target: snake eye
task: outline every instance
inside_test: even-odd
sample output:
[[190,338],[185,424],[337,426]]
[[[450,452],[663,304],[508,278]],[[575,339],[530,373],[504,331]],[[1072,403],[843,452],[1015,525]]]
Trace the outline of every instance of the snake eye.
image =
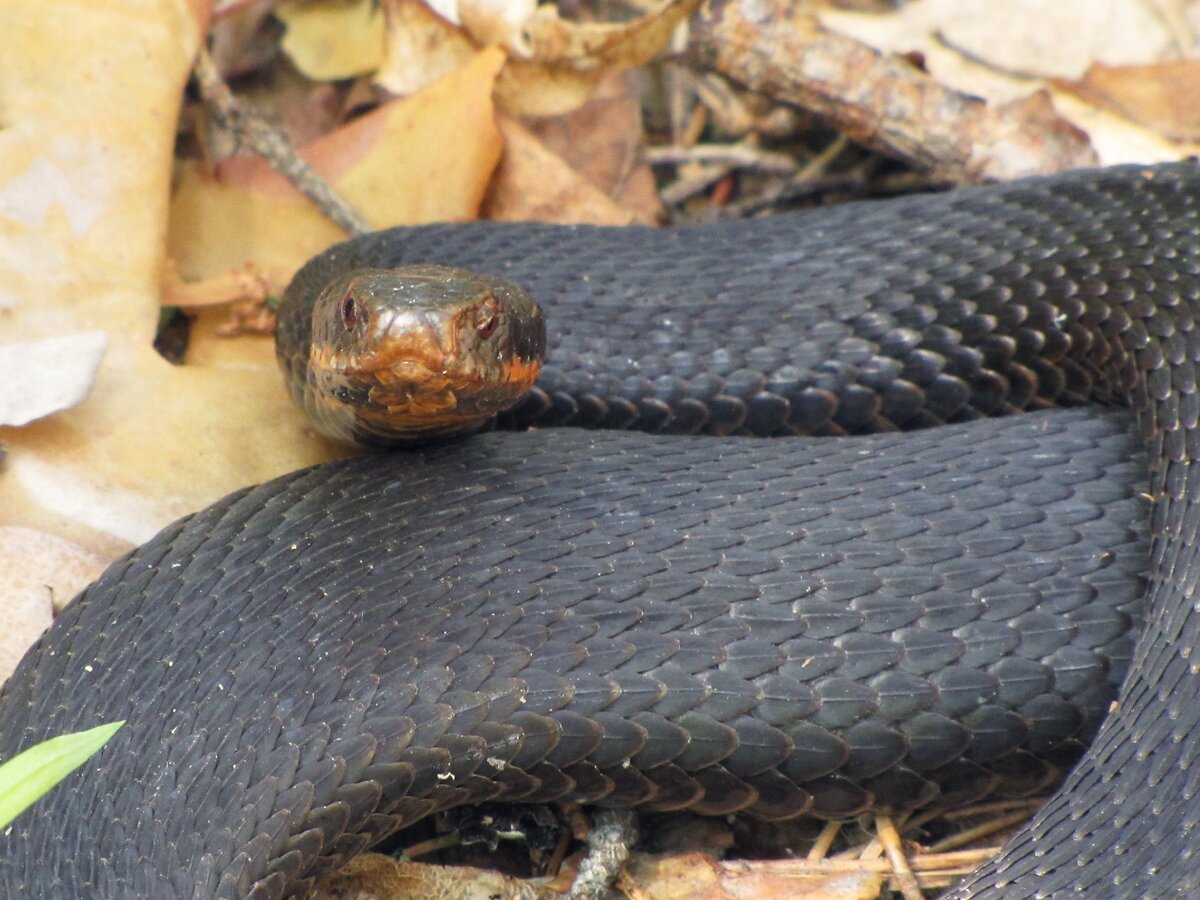
[[494,297],[488,297],[480,307],[477,320],[477,333],[480,340],[485,340],[495,333],[500,321],[500,311],[499,304]]
[[358,321],[359,315],[359,309],[358,304],[352,294],[348,293],[343,297],[340,308],[341,317],[344,324],[347,329],[352,329]]

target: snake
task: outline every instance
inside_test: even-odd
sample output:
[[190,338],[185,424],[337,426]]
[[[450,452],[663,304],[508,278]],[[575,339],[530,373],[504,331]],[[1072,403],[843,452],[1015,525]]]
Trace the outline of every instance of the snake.
[[[60,733],[125,719],[106,746],[0,835],[0,884],[6,897],[301,897],[344,860],[437,811],[481,801],[556,802],[779,819],[809,814],[832,818],[989,796],[1028,796],[1071,772],[1034,819],[952,897],[1195,896],[1200,736],[1196,540],[1200,245],[1200,168],[1181,163],[1099,169],[739,221],[658,230],[467,222],[390,230],[354,238],[315,257],[291,281],[279,320],[280,357],[298,398],[323,410],[325,426],[380,438],[378,408],[426,410],[445,441],[331,462],[237,492],[169,527],[116,563],[69,605],[23,660],[0,694],[0,758]],[[334,338],[381,320],[370,300],[390,290],[389,270],[407,265],[417,293],[451,294],[452,315],[436,322],[415,302],[397,314],[422,334],[412,369],[455,380],[425,349],[459,343],[472,347],[466,381],[491,368],[523,399],[499,417],[438,382],[426,393],[362,381],[367,366]],[[444,286],[443,265],[488,274],[465,288]],[[540,326],[532,305],[489,277],[520,285],[546,314]],[[343,368],[327,379],[310,369],[340,360]]]

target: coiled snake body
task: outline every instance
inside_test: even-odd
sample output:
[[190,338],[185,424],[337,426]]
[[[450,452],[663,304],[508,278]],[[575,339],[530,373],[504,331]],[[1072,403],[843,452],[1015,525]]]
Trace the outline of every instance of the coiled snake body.
[[[1200,889],[1200,862],[1193,863],[1200,726],[1196,646],[1197,418],[1200,171],[1189,165],[1104,170],[765,220],[664,232],[512,226],[442,226],[357,238],[308,264],[288,291],[295,301],[349,268],[427,260],[492,271],[524,284],[547,309],[551,355],[534,392],[510,417],[519,425],[574,424],[673,432],[850,433],[960,422],[945,429],[823,442],[552,431],[485,435],[412,454],[361,458],[295,474],[232,496],[172,527],[115,565],[69,608],[25,659],[0,698],[0,757],[54,734],[122,718],[130,721],[99,754],[0,837],[0,882],[6,896],[297,896],[337,862],[435,809],[486,799],[586,802],[765,816],[852,815],[865,808],[1037,789],[1106,712],[1125,669],[1130,672],[1088,755],[1034,822],[960,890],[959,896],[1188,896]],[[1143,439],[1132,442],[1111,419],[1061,412],[968,423],[993,414],[1090,399],[1131,405]],[[1137,496],[1151,497],[1148,548]],[[1130,627],[1144,605],[1145,625],[1132,652]]]

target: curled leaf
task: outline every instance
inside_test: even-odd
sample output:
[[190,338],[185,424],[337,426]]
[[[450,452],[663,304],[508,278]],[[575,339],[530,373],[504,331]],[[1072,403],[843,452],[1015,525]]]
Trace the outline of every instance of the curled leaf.
[[496,100],[503,110],[516,116],[551,116],[574,110],[587,101],[602,78],[611,70],[630,68],[644,64],[666,47],[674,29],[699,7],[701,0],[667,0],[648,14],[625,23],[576,23],[562,20],[553,6],[541,6],[505,45],[513,57],[502,71],[497,83]]

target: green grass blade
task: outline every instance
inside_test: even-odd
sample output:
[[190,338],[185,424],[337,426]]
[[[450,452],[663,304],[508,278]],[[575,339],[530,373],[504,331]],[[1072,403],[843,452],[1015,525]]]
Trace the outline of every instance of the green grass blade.
[[100,749],[125,722],[119,721],[80,732],[55,737],[24,751],[0,766],[0,829],[5,827],[22,812]]

